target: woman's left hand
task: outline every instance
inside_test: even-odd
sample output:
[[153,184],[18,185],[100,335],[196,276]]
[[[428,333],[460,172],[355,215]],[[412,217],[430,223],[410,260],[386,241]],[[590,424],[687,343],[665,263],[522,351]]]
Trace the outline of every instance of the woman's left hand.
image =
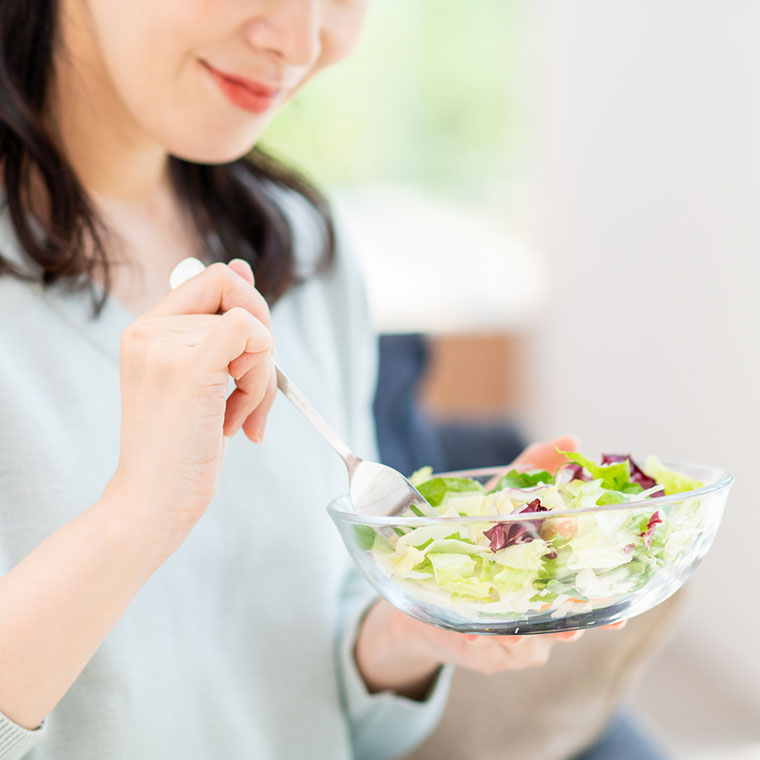
[[[484,673],[491,673],[542,666],[547,662],[555,643],[575,641],[582,636],[581,631],[524,636],[468,635],[445,630],[419,621],[401,612],[385,601],[380,599],[368,612],[361,626],[355,650],[356,662],[370,692],[391,690],[414,699],[422,699],[440,665],[451,664]],[[513,463],[553,471],[567,460],[556,450],[577,450],[578,442],[573,436],[564,436],[548,442],[535,443],[525,449]],[[624,622],[604,627],[621,628]]]
[[557,643],[577,640],[582,635],[581,631],[525,636],[468,635],[441,629],[414,619],[399,611],[384,600],[380,600],[369,611],[363,622],[355,651],[356,662],[370,692],[390,690],[413,699],[423,699],[428,689],[432,678],[441,665],[450,664],[487,674],[541,666],[547,662],[552,648]]
[[521,465],[523,469],[529,467],[546,470],[552,473],[561,465],[568,462],[565,456],[557,451],[577,451],[579,444],[578,439],[573,436],[566,435],[546,442],[537,442],[530,445],[522,452],[516,458],[511,464],[505,467],[505,471],[516,465]]

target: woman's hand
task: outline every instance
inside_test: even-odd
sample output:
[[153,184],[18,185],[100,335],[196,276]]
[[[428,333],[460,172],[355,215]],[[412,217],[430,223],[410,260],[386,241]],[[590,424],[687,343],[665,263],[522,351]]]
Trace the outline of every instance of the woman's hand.
[[[574,641],[581,637],[581,631],[525,636],[467,635],[441,629],[421,622],[399,611],[381,599],[368,612],[361,626],[355,650],[356,663],[370,691],[392,690],[417,700],[424,696],[437,669],[445,663],[484,673],[491,673],[542,666],[547,662],[555,643]],[[515,465],[545,469],[552,472],[567,460],[557,450],[577,450],[578,440],[571,436],[563,436],[548,442],[535,443],[525,449],[506,470]],[[622,622],[604,627],[618,629],[626,624]]]
[[[503,636],[463,634],[441,629],[414,619],[398,610],[384,600],[379,600],[367,613],[361,627],[355,649],[355,660],[369,691],[374,692],[390,690],[413,699],[423,699],[428,690],[433,677],[440,666],[448,664],[487,674],[542,666],[547,663],[552,649],[559,642],[571,642],[579,639],[584,632],[575,631],[525,636]],[[625,626],[625,621],[603,627],[618,630]]]
[[557,449],[564,451],[575,451],[578,447],[578,440],[573,436],[562,436],[547,442],[537,442],[530,445],[522,452],[516,458],[511,464],[505,467],[503,473],[499,473],[493,476],[485,485],[486,490],[492,488],[498,481],[500,477],[513,467],[517,466],[522,470],[531,468],[547,470],[552,473],[561,465],[568,461],[564,455],[558,453]]
[[442,664],[450,664],[487,674],[510,670],[517,670],[545,665],[555,643],[577,640],[582,635],[581,631],[542,635],[516,636],[468,635],[441,629],[414,619],[399,611],[384,600],[380,600],[368,612],[362,624],[356,646],[354,658],[370,692],[390,690],[414,699],[423,698],[436,671]]
[[[246,263],[237,259],[228,266],[220,263],[212,265],[166,295],[162,301],[131,324],[122,334],[120,352],[122,411],[121,449],[118,469],[107,487],[134,510],[140,509],[181,541],[207,508],[215,492],[225,446],[224,436],[232,436],[241,427],[251,440],[261,441],[267,415],[276,394],[276,381],[272,356],[273,346],[268,306],[254,286],[253,274]],[[227,397],[229,376],[234,377],[237,388]]]
[[541,468],[553,473],[559,466],[568,462],[565,456],[557,452],[557,448],[563,451],[576,451],[580,443],[576,437],[567,435],[545,442],[536,442],[530,445],[516,457],[510,466],[519,465],[527,467]]

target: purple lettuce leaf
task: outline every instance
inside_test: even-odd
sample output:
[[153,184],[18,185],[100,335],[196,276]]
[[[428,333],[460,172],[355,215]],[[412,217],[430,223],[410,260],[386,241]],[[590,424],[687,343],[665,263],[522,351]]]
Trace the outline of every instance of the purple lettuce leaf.
[[555,474],[555,484],[561,484],[575,480],[592,481],[592,477],[585,468],[580,465],[575,463],[568,462],[560,465]]
[[[483,534],[490,540],[490,548],[494,552],[509,546],[530,542],[539,537],[539,531],[541,520],[527,520],[518,522],[499,522]],[[546,507],[541,506],[540,499],[536,498],[515,513],[549,511]]]
[[645,545],[647,549],[651,548],[654,532],[657,525],[663,522],[660,512],[658,510],[649,518],[646,529],[639,534],[644,540]]
[[638,466],[630,455],[608,454],[602,454],[602,465],[612,464],[621,462],[628,461],[630,469],[630,475],[631,481],[639,484],[645,490],[652,488],[657,485],[656,481],[644,473]]

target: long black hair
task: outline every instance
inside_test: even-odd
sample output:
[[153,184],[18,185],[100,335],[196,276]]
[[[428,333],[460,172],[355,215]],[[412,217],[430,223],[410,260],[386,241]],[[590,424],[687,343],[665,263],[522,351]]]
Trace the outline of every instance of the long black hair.
[[[53,50],[57,42],[58,0],[0,0],[0,179],[12,225],[22,249],[41,269],[44,284],[62,281],[75,288],[91,286],[96,268],[102,268],[106,293],[92,304],[96,317],[102,309],[111,283],[102,225],[86,191],[46,127],[45,112],[53,70]],[[255,270],[257,287],[272,305],[297,280],[294,256],[294,236],[287,219],[267,188],[271,185],[300,194],[315,208],[324,229],[323,252],[316,268],[326,267],[334,255],[335,233],[329,208],[323,195],[303,177],[256,147],[247,157],[226,164],[202,165],[170,157],[170,174],[174,190],[209,249],[210,259],[225,261],[238,257],[247,260]],[[31,212],[32,179],[42,188],[45,213],[34,218]],[[26,279],[34,277],[2,256],[0,250],[0,276],[6,274]]]

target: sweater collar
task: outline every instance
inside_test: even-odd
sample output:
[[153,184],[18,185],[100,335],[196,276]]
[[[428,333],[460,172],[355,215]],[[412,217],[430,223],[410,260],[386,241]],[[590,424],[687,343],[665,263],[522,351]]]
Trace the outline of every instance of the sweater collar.
[[92,283],[89,290],[70,290],[59,284],[40,288],[41,295],[48,305],[103,354],[118,365],[120,340],[121,335],[125,328],[137,318],[111,295],[107,297],[99,315],[94,317],[94,303],[103,296],[103,288],[97,283]]

